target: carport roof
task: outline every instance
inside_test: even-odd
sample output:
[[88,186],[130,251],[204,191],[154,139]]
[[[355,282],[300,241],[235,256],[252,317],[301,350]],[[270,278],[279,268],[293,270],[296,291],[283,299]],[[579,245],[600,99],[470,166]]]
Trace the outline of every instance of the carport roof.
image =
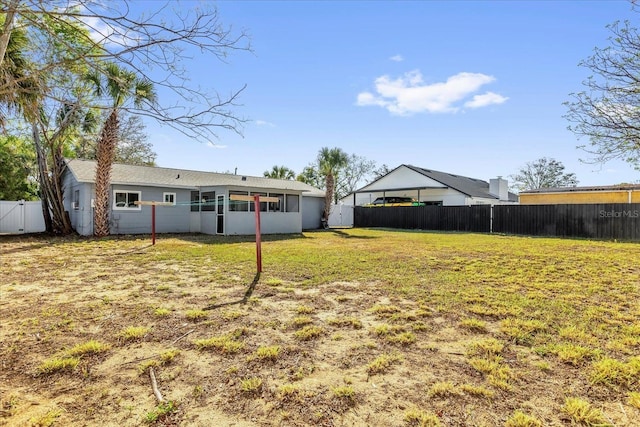
[[[248,189],[260,189],[301,192],[304,196],[324,197],[324,191],[299,181],[267,178],[210,172],[158,167],[129,165],[114,163],[111,175],[111,183],[118,185],[131,185],[191,189],[195,190],[201,187],[213,186],[244,187]],[[94,183],[95,179],[96,162],[91,160],[70,159],[66,161],[68,168],[78,182],[87,183]]]

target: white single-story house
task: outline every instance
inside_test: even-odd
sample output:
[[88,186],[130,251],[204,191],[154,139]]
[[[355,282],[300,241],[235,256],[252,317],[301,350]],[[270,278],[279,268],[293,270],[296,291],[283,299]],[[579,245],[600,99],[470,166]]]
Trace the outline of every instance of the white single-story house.
[[518,203],[518,196],[508,191],[508,181],[500,177],[493,179],[488,182],[478,179],[402,164],[381,177],[359,189],[342,199],[343,204],[359,206],[373,203],[376,199],[390,197],[408,197],[428,205],[451,206],[460,206],[482,204],[509,204]]
[[[246,235],[255,234],[255,208],[253,202],[230,200],[231,195],[251,196],[256,195],[279,198],[279,202],[260,202],[261,230],[263,234],[298,233],[305,229],[316,229],[320,227],[324,200],[324,191],[298,181],[168,168],[114,164],[112,169],[110,197],[110,228],[112,234],[135,234],[150,233],[152,226],[152,206],[135,204],[141,201],[169,202],[170,206],[156,206],[156,233],[185,233],[189,232],[225,235]],[[65,206],[74,229],[81,235],[93,235],[93,205],[95,197],[95,177],[96,161],[73,159],[66,161],[67,169],[64,176]]]

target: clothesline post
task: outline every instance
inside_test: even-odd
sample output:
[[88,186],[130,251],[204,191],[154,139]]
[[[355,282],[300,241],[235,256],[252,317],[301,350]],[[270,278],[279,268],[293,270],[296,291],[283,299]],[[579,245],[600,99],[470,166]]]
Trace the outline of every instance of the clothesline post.
[[152,209],[151,213],[152,213],[151,223],[152,245],[155,245],[156,239],[156,232],[155,234],[156,226],[155,228],[156,222],[156,205],[163,206],[172,206],[175,204],[171,202],[142,201],[136,201],[133,203],[137,206],[146,206],[150,205]]
[[255,219],[256,244],[257,274],[262,272],[261,238],[260,217],[260,202],[280,202],[281,200],[276,197],[260,197],[260,195],[237,195],[233,194],[229,196],[229,200],[236,201],[254,201]]

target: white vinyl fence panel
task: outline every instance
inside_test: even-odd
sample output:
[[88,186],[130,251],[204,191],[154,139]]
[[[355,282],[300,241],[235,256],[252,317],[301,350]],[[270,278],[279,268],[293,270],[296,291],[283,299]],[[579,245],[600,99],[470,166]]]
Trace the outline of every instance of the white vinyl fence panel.
[[44,232],[46,229],[40,201],[0,201],[0,234],[20,234]]
[[328,222],[330,227],[352,227],[354,223],[354,207],[350,205],[338,204],[336,205],[332,205],[331,211]]

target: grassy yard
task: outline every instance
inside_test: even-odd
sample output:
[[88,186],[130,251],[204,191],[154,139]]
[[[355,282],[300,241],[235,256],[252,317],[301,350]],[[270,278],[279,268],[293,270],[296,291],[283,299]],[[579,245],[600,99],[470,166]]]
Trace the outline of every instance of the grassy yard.
[[[0,426],[126,426],[149,425],[213,426],[495,426],[518,427],[553,426],[640,426],[640,245],[629,243],[355,229],[263,237],[263,275],[255,275],[255,245],[250,238],[223,238],[208,236],[161,236],[153,247],[148,236],[103,239],[0,237]],[[154,394],[150,372],[154,374],[162,403]]]

